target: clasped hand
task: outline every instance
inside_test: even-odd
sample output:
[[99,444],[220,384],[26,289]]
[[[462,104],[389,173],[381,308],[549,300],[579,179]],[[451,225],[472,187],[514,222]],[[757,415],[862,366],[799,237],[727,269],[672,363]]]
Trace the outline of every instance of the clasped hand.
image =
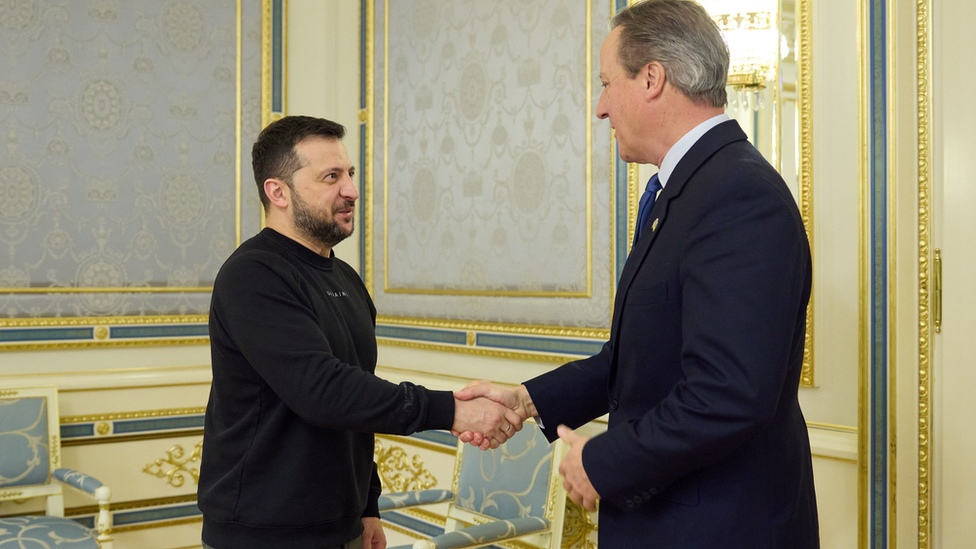
[[[519,412],[503,392],[511,390],[495,386],[486,381],[477,381],[455,394],[455,417],[451,432],[465,443],[471,443],[482,450],[493,449],[504,443],[522,428],[523,421],[528,417]],[[486,384],[488,387],[481,387],[477,384]]]
[[[489,428],[485,430],[464,428],[459,422],[457,414],[452,433],[463,441],[484,450],[498,447],[521,429],[522,422],[531,417],[536,417],[538,413],[524,384],[514,388],[501,387],[486,380],[479,380],[470,384],[455,394],[456,408],[459,412],[463,405],[485,404],[483,400],[504,408],[502,412],[495,408],[485,414],[484,419],[488,419]],[[595,511],[597,502],[600,497],[590,480],[582,464],[582,451],[589,438],[576,433],[565,425],[559,425],[557,431],[560,438],[570,448],[560,465],[559,472],[564,478],[564,487],[573,501],[591,511]]]

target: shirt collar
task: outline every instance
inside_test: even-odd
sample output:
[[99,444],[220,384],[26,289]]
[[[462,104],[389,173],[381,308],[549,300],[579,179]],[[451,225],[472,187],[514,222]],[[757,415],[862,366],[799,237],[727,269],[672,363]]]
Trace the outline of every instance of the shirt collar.
[[670,149],[666,154],[659,168],[658,174],[662,187],[666,186],[668,179],[681,159],[700,138],[711,129],[721,123],[731,119],[724,113],[706,120],[698,125],[678,140]]

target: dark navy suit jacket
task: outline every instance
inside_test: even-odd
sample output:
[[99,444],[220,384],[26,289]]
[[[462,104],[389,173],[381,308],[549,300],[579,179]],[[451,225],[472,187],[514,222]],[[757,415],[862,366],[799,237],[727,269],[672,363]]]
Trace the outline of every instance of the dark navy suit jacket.
[[563,366],[525,383],[552,440],[559,423],[575,428],[609,411],[608,431],[590,440],[583,452],[584,468],[601,497],[599,525],[600,549],[665,548],[688,549],[806,549],[820,547],[809,439],[797,397],[804,347],[805,313],[811,290],[811,260],[807,237],[794,200],[784,181],[753,146],[735,121],[726,121],[708,131],[678,163],[650,214],[650,220],[624,266],[615,300],[610,338],[598,355]]

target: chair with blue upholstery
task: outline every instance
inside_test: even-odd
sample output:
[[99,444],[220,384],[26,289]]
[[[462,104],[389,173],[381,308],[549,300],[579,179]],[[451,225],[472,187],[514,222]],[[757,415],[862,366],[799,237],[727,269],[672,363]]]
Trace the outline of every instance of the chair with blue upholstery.
[[428,540],[419,540],[411,546],[403,546],[390,549],[456,549],[482,546],[517,539],[524,545],[540,548],[560,549],[566,496],[558,470],[563,451],[561,440],[551,445],[534,422],[526,421],[522,430],[497,449],[484,451],[459,442],[451,491],[433,490],[382,495],[380,502],[381,511],[439,501],[451,500],[448,507],[445,533]]
[[[13,500],[18,501],[36,497],[46,497],[46,514],[42,516],[30,515],[0,517],[0,546],[53,549],[112,549],[111,520],[108,507],[111,491],[96,479],[74,470],[61,467],[60,438],[57,389],[53,387],[0,389],[0,501]],[[75,521],[65,518],[62,483],[96,500],[99,508],[95,531]]]

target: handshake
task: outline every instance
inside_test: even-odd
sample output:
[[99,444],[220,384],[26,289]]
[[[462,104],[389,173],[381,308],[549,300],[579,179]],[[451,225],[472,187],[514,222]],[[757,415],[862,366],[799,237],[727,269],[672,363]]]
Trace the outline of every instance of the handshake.
[[[455,393],[455,416],[452,433],[465,443],[469,443],[484,450],[497,448],[521,429],[523,420],[539,415],[525,385],[509,388],[496,385],[486,380],[479,380],[471,383],[463,389]],[[571,499],[588,510],[595,511],[600,495],[592,484],[582,462],[582,451],[589,438],[578,434],[565,425],[558,425],[557,430],[559,436],[569,448],[559,467],[559,472],[564,478],[563,485]]]
[[479,380],[471,383],[463,389],[455,393],[455,418],[451,432],[465,442],[484,450],[497,448],[522,428],[522,424],[526,419],[537,416],[535,407],[529,394],[524,385],[511,388],[496,385],[486,380]]

